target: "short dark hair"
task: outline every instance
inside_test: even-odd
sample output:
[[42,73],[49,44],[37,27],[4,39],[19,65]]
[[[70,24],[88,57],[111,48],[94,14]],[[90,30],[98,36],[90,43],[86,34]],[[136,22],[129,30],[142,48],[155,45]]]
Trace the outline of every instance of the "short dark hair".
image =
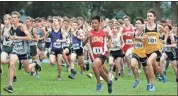
[[144,19],[142,17],[138,17],[137,16],[136,21],[139,20],[140,20],[143,25],[144,23]]
[[172,30],[172,26],[169,24],[165,25],[168,26],[169,30]]
[[166,20],[161,20],[160,23],[166,23]]
[[77,20],[82,20],[83,22],[84,18],[82,17],[77,17]]
[[29,16],[28,15],[25,19],[25,20],[29,19],[28,20],[32,21],[32,18]]
[[41,21],[42,20],[46,21],[46,18],[45,17],[41,17]]
[[150,9],[146,12],[148,13],[152,13],[154,16],[155,18],[157,14],[155,10],[154,9]]
[[126,15],[124,16],[123,17],[123,21],[125,19],[129,19],[130,22],[130,17]]
[[41,22],[42,21],[41,18],[37,17],[35,20],[35,22]]
[[92,20],[98,20],[100,23],[101,18],[100,20],[100,16],[96,16],[92,17]]

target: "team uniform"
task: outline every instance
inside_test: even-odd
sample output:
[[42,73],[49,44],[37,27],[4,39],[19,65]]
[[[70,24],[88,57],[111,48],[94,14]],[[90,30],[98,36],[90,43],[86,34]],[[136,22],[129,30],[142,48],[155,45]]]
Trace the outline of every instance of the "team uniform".
[[[43,45],[44,40],[43,42],[43,40],[39,40],[37,44],[38,48],[42,51],[45,51],[45,49]],[[35,29],[37,30],[38,39],[39,38],[43,37],[42,29],[40,28]]]
[[57,54],[62,54],[63,52],[62,43],[61,42],[57,42],[57,40],[62,40],[62,32],[61,34],[60,29],[58,32],[54,32],[54,29],[52,29],[52,31],[50,35],[49,36],[51,39],[51,54],[56,56],[57,58]]
[[66,37],[66,42],[64,42],[62,43],[63,49],[66,49],[66,47],[69,51],[69,53],[65,55],[70,55],[72,50],[71,49],[71,36],[69,32],[65,32],[67,33],[64,33]]
[[[165,50],[164,50],[166,55],[167,55],[169,60],[174,61],[172,60],[177,60],[176,52],[176,48],[172,47],[166,47]],[[169,35],[167,39],[167,44],[170,45],[171,45],[171,39]],[[175,35],[174,38],[176,39]]]
[[[45,29],[47,33],[47,37],[45,41],[45,48],[50,48],[51,42],[51,37],[50,39],[49,35],[51,32],[51,30],[46,27]],[[52,28],[51,27],[51,29],[52,29]]]
[[[128,34],[128,36],[124,35],[123,37],[125,45],[122,50],[125,52],[126,55],[127,50],[128,50],[133,47],[132,43],[133,45],[132,36],[131,34]],[[132,26],[130,26],[130,29],[128,29],[125,27],[123,27],[123,32],[122,30],[123,34],[128,32],[131,33],[129,32],[134,32],[134,30]]]
[[[77,56],[83,56],[83,49],[82,40],[79,39],[73,35],[72,36],[72,53],[76,53]],[[78,30],[76,33],[76,36],[78,36]]]
[[[136,35],[134,31],[133,38],[133,49],[134,47],[132,54],[132,59],[133,57],[136,61],[137,59],[138,64],[140,62],[144,68],[147,66],[146,60],[147,60],[146,52],[145,51],[145,47],[147,46],[144,45],[144,41],[134,38],[136,37]],[[135,81],[133,85],[133,88],[137,87],[138,83],[139,85],[140,79],[139,81],[138,77],[135,77]],[[147,86],[147,91],[150,85],[148,83]]]
[[157,30],[157,25],[158,27],[157,23],[154,29],[155,30],[148,30],[146,26],[145,31],[145,35],[148,35],[148,39],[145,43],[145,47],[146,45],[145,49],[147,57],[149,58],[149,57],[152,53],[156,53],[157,54],[157,58],[156,61],[159,62],[161,57],[161,51],[162,47],[159,37],[159,32]]
[[118,57],[122,57],[120,58],[124,57],[124,55],[121,49],[120,48],[122,43],[121,40],[121,36],[117,35],[117,37],[112,38],[112,42],[111,47],[109,50],[110,50],[110,55],[113,59],[114,57],[114,60],[118,58]]
[[[115,59],[116,61],[117,59],[117,58],[121,57],[119,58],[123,58],[125,56],[123,52],[120,47],[122,46],[120,45],[124,42],[121,42],[121,35],[116,34],[118,35],[115,37],[112,36],[112,41],[110,49],[109,48],[110,53],[109,56],[110,54],[109,58],[109,62],[115,62],[116,63]],[[112,81],[113,77],[113,76],[112,73],[113,75],[112,71],[116,72],[114,71],[116,71],[116,67],[119,66],[115,64],[114,66],[110,66],[110,70],[109,77]],[[118,77],[119,73],[116,73],[115,81],[116,80],[118,80]]]
[[[30,56],[32,57],[37,55],[37,42],[33,41],[34,40],[29,40],[30,52]],[[30,31],[30,35],[33,39],[34,38],[33,33],[33,26]]]
[[[133,43],[134,47],[132,55],[132,58],[134,58],[139,62],[141,63],[143,67],[147,66],[146,62],[147,58],[145,50],[144,42],[140,40],[136,39],[134,39]],[[135,32],[133,35],[133,38],[135,38]]]
[[[156,62],[160,62],[160,59],[162,55],[161,50],[162,52],[162,46],[161,42],[159,38],[160,34],[158,31],[158,24],[155,24],[155,28],[152,30],[148,30],[146,25],[145,27],[145,31],[144,34],[148,36],[148,38],[145,42],[145,47],[146,45],[145,49],[148,60],[149,58],[152,53],[156,53],[157,55]],[[152,84],[151,83],[150,88],[148,88],[149,91],[153,91],[155,90],[155,86],[156,85]],[[163,83],[167,82],[166,81],[166,78],[164,74],[162,77],[161,75],[162,79]]]
[[102,62],[103,65],[104,63],[107,58],[108,53],[107,50],[106,39],[106,35],[103,29],[102,29],[97,33],[93,31],[95,30],[91,30],[92,37],[89,39],[89,53],[90,51],[89,57],[92,62],[95,60],[93,59],[100,58]]
[[[4,33],[5,26],[2,31],[2,42],[3,40],[2,45],[2,52],[4,52],[8,54],[10,54],[12,51],[12,47],[13,41],[12,40],[8,40],[8,38],[4,36],[3,32]],[[11,27],[8,33],[8,34],[13,35],[12,31],[12,27]]]
[[[20,60],[27,60],[28,59],[27,56],[28,51],[29,47],[28,41],[22,40],[14,40],[13,43],[12,54],[16,54]],[[14,35],[21,36],[25,36],[25,33],[21,31],[21,27],[20,29],[21,26],[22,25],[18,26],[18,27],[15,31],[12,27],[12,31]]]

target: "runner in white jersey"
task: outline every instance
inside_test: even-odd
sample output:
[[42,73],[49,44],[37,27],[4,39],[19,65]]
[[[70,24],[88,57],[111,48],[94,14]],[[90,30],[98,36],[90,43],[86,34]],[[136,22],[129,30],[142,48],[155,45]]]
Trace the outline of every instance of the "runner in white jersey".
[[[112,43],[110,49],[109,48],[110,53],[109,60],[110,68],[110,72],[109,77],[111,73],[111,76],[112,76],[112,72],[115,65],[116,73],[115,80],[118,80],[119,75],[121,68],[120,66],[121,58],[125,56],[124,55],[122,51],[123,50],[121,50],[124,45],[123,43],[124,43],[123,39],[121,35],[121,34],[118,33],[119,29],[118,31],[118,27],[117,25],[113,25],[112,28]],[[110,77],[111,80],[112,77],[111,77]]]
[[[5,26],[3,27],[1,33],[2,31],[2,38],[1,36],[2,40],[2,47],[1,60],[1,64],[9,64],[9,58],[10,54],[12,51],[12,47],[13,41],[8,38],[8,36],[12,35],[12,29],[11,22],[12,18],[9,14],[5,14],[3,19],[4,19]],[[16,82],[17,80],[16,76],[14,75],[14,77],[13,78],[13,82]],[[14,72],[15,73],[13,74],[17,74],[15,72],[16,72],[15,70]]]
[[68,19],[64,19],[61,27],[61,31],[63,39],[67,39],[65,40],[67,41],[62,43],[63,49],[63,58],[67,66],[65,67],[67,67],[66,70],[67,72],[70,71],[70,64],[71,60],[70,62],[71,51],[71,47],[70,49],[71,45],[71,32],[70,34],[71,29],[69,25],[69,23]]
[[51,53],[51,46],[50,48],[51,44],[51,39],[49,37],[50,32],[51,34],[52,29],[52,25],[53,21],[51,16],[49,16],[47,20],[47,25],[45,29],[47,33],[46,32],[45,43],[45,52],[46,56],[50,57],[49,56],[50,51]]

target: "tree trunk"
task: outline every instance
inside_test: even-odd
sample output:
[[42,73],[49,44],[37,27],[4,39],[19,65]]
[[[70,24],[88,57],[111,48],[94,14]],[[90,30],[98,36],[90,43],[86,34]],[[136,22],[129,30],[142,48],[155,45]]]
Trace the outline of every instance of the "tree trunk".
[[153,4],[153,8],[156,12],[157,13],[156,20],[156,21],[161,20],[161,14],[160,1],[154,1]]
[[172,14],[173,12],[172,19],[172,23],[175,24],[178,22],[178,1],[177,3],[174,1],[171,2],[172,8]]

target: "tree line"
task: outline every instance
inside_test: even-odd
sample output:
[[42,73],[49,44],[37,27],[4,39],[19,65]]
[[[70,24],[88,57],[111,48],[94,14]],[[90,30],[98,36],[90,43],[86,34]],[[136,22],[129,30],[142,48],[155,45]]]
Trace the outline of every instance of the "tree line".
[[16,1],[1,1],[0,4],[1,8],[0,9],[0,17],[2,20],[3,15],[7,13],[10,13],[15,10],[18,11],[22,9],[24,9],[27,16],[32,16],[33,18],[38,17],[46,17],[50,15],[53,16],[59,15],[60,16],[76,17],[81,16],[85,18],[85,19],[89,19],[93,16],[95,15],[99,15],[104,17],[111,18],[115,17],[116,19],[121,18],[122,14],[120,13],[124,12],[122,13],[129,16],[133,19],[132,20],[136,18],[138,16],[142,16],[140,17],[146,18],[146,13],[148,9],[152,8],[156,10],[157,12],[157,20],[166,19],[172,19],[173,23],[177,23],[178,21],[177,16],[178,18],[178,2],[174,1],[168,2],[155,1],[149,2],[129,2],[123,1],[119,2],[113,1],[94,1],[96,2],[90,1],[81,2],[67,1],[52,1],[54,2],[46,1],[41,2],[39,1],[26,1],[22,2]]

